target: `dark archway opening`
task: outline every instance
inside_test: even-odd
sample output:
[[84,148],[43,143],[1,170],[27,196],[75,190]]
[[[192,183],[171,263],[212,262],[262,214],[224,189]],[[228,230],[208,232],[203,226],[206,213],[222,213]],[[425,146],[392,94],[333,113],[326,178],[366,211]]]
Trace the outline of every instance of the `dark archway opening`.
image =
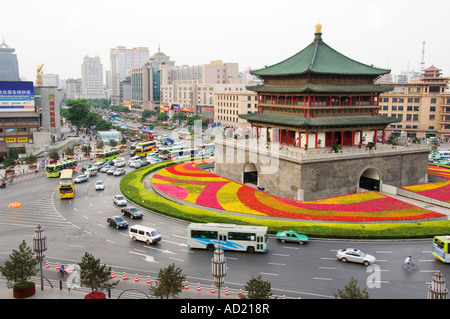
[[380,176],[377,170],[373,168],[369,168],[364,171],[361,176],[359,182],[359,187],[370,191],[379,191],[380,189]]

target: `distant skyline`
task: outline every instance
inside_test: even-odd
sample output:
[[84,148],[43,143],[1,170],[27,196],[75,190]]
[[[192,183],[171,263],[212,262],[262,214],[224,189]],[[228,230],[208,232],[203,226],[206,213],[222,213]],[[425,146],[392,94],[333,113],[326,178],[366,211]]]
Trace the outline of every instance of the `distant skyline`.
[[24,80],[35,81],[37,67],[44,63],[43,74],[58,74],[60,79],[80,78],[83,58],[99,56],[105,71],[110,69],[110,49],[117,46],[136,47],[148,47],[151,56],[159,49],[179,65],[193,65],[206,64],[214,60],[239,63],[240,72],[248,68],[256,69],[282,61],[297,53],[313,41],[315,24],[322,24],[322,40],[339,52],[359,62],[390,69],[393,75],[408,70],[420,71],[423,42],[425,42],[424,68],[434,65],[442,70],[443,76],[450,76],[450,42],[447,36],[447,16],[450,11],[450,1],[442,0],[421,1],[417,0],[373,1],[344,0],[338,1],[327,0],[312,2],[293,0],[280,0],[275,2],[266,0],[230,0],[226,2],[199,0],[186,1],[176,0],[160,2],[132,0],[127,1],[81,0],[72,2],[52,0],[22,0],[14,2],[3,2],[1,8],[0,35],[10,47],[14,48],[18,58],[20,77]]

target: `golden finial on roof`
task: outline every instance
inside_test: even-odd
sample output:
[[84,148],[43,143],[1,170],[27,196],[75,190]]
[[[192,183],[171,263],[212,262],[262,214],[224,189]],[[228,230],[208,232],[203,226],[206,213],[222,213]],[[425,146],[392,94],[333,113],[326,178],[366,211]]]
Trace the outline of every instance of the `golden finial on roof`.
[[316,24],[315,29],[315,33],[321,33],[321,31],[322,25],[320,24]]

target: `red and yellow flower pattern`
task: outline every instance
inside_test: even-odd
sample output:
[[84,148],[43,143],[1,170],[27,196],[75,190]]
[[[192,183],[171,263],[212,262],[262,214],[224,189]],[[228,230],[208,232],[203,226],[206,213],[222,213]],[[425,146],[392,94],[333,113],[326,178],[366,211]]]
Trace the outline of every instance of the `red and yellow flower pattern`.
[[432,165],[428,165],[428,174],[440,177],[447,179],[446,181],[433,183],[425,183],[416,185],[401,187],[404,189],[427,197],[446,202],[450,202],[450,169]]
[[357,222],[382,221],[401,221],[427,219],[445,216],[375,192],[367,192],[340,196],[312,201],[297,201],[278,197],[203,170],[197,167],[202,161],[189,162],[177,164],[158,171],[152,178],[152,182],[155,188],[171,197],[191,203],[215,209],[255,215],[260,215],[281,218],[328,221],[353,221]]

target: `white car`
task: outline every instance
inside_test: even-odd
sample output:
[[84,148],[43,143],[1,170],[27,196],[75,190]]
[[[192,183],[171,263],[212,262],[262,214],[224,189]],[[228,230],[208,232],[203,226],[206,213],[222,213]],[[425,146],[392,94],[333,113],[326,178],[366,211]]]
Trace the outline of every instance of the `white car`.
[[364,253],[358,249],[352,248],[345,248],[347,249],[342,249],[337,251],[336,255],[337,259],[343,262],[348,262],[346,261],[352,262],[361,263],[367,266],[376,262],[376,258],[374,256],[367,254]]
[[102,181],[97,181],[95,185],[95,190],[104,190],[104,182]]
[[118,168],[114,171],[113,175],[116,176],[125,175],[126,172],[124,168]]
[[127,204],[126,198],[122,195],[114,195],[113,200],[114,204],[115,204],[119,206],[126,206]]

